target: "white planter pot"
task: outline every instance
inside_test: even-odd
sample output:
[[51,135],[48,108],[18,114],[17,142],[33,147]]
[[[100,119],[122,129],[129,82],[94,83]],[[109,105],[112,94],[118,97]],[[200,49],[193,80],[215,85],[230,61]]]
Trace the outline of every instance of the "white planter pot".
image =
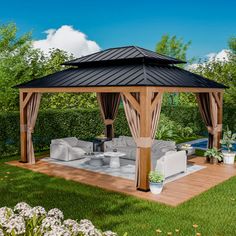
[[225,164],[234,164],[235,157],[235,153],[229,153],[225,152],[224,154],[223,152],[223,160]]
[[150,186],[151,193],[156,194],[160,194],[163,188],[163,182],[157,183],[149,182],[149,186]]

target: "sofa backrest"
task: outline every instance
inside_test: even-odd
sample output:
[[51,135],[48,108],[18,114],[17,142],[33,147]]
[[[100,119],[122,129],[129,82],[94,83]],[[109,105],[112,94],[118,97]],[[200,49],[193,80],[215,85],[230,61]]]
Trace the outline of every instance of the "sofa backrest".
[[125,146],[132,146],[132,147],[136,146],[136,145],[133,138],[128,136],[119,136],[119,138],[122,142],[122,144],[123,142]]
[[53,144],[65,143],[64,144],[74,147],[72,146],[77,146],[78,144],[78,139],[75,137],[67,137],[69,138],[55,139],[50,142]]
[[164,148],[168,148],[169,150],[173,150],[171,149],[175,150],[176,149],[176,145],[174,141],[170,141],[158,140],[154,140],[153,145],[153,147]]
[[[170,141],[158,140],[155,139],[153,143],[152,147],[163,148],[167,148],[169,150],[174,150],[176,149],[176,145],[174,141]],[[118,143],[123,146],[132,146],[132,147],[136,146],[136,144],[133,138],[128,136],[119,136],[119,137],[116,141],[116,143]]]

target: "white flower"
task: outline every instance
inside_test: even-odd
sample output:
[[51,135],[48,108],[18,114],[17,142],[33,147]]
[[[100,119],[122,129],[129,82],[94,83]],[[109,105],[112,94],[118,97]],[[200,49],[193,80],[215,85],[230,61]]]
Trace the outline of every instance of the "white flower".
[[65,227],[61,226],[54,226],[51,231],[49,231],[43,234],[45,236],[71,236],[71,234],[69,230]]
[[31,230],[31,221],[29,221],[32,217],[36,217],[36,224],[33,230],[33,234],[37,235],[46,236],[76,236],[80,235],[87,236],[117,236],[117,234],[111,231],[106,231],[103,233],[94,226],[90,220],[84,219],[79,222],[79,224],[76,220],[68,219],[63,221],[64,216],[62,211],[56,208],[52,209],[47,213],[44,207],[38,206],[31,208],[28,204],[24,202],[20,202],[14,207],[15,215],[11,208],[4,207],[0,208],[0,236],[4,236],[4,234],[11,235],[23,235],[27,234],[28,230]]
[[12,233],[13,230],[16,235],[17,235],[25,233],[25,222],[23,217],[21,216],[15,216],[17,215],[10,217],[10,218],[6,225],[5,224],[6,230],[7,233]]
[[[79,226],[77,229],[77,232],[82,233],[83,233],[84,236],[102,236],[101,232],[97,229],[95,227],[92,223],[92,222],[86,219],[84,219],[80,221]],[[75,230],[74,226],[72,229],[73,230]]]
[[28,204],[24,202],[21,202],[15,205],[17,206],[14,207],[14,211],[18,213],[22,212],[20,211],[25,211],[31,209],[31,208]]
[[104,234],[102,235],[107,236],[118,236],[117,233],[110,231],[106,231],[102,233]]
[[53,217],[57,219],[63,220],[64,218],[63,212],[60,210],[56,208],[52,208],[54,209],[49,210],[48,215],[47,213],[48,217]]
[[78,228],[79,225],[77,221],[70,219],[66,219],[68,220],[64,220],[63,224],[68,228],[71,229],[74,225],[76,227],[77,226]]
[[6,207],[2,207],[1,209],[0,207],[0,216],[5,215],[6,216],[10,216],[14,215],[14,213],[11,208]]
[[50,230],[55,226],[61,226],[61,221],[58,219],[56,219],[52,217],[45,217],[47,218],[43,219],[41,226],[41,232],[44,232]]
[[20,215],[26,219],[28,219],[33,218],[34,214],[33,209],[29,209],[31,208],[27,209],[27,208],[22,210],[21,210],[19,214]]
[[43,216],[47,214],[46,210],[42,207],[41,206],[37,206],[32,208],[32,213],[36,215],[37,216]]
[[14,215],[14,214],[11,208],[6,207],[2,207],[1,209],[0,207],[0,226],[5,227],[5,226],[7,223],[10,217]]

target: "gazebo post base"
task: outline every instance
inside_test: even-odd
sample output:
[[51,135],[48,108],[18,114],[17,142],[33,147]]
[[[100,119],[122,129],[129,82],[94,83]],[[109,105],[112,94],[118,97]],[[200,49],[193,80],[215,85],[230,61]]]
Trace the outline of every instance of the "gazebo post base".
[[139,148],[140,152],[139,163],[139,178],[137,186],[137,190],[144,191],[146,192],[150,190],[149,187],[149,182],[148,175],[151,169],[151,148]]

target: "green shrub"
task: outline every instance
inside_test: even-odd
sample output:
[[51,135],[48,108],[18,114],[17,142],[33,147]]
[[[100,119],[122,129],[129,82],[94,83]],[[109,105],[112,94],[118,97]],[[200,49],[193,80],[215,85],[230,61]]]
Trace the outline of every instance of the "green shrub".
[[[98,109],[81,109],[79,110],[44,110],[40,111],[36,124],[35,131],[33,137],[35,151],[47,150],[49,147],[51,139],[74,136],[78,137],[85,140],[90,140],[103,132],[104,128]],[[181,138],[183,138],[207,134],[206,129],[201,118],[197,107],[163,107],[156,137],[157,139],[174,140]],[[0,113],[0,150],[1,156],[13,155],[19,153],[20,141],[19,112],[9,112],[5,113]],[[115,136],[124,135],[131,136],[123,108],[118,111],[118,116],[114,124],[115,130]],[[236,108],[226,107],[224,110],[224,125],[228,125],[231,130],[236,131],[236,125],[235,120]]]

